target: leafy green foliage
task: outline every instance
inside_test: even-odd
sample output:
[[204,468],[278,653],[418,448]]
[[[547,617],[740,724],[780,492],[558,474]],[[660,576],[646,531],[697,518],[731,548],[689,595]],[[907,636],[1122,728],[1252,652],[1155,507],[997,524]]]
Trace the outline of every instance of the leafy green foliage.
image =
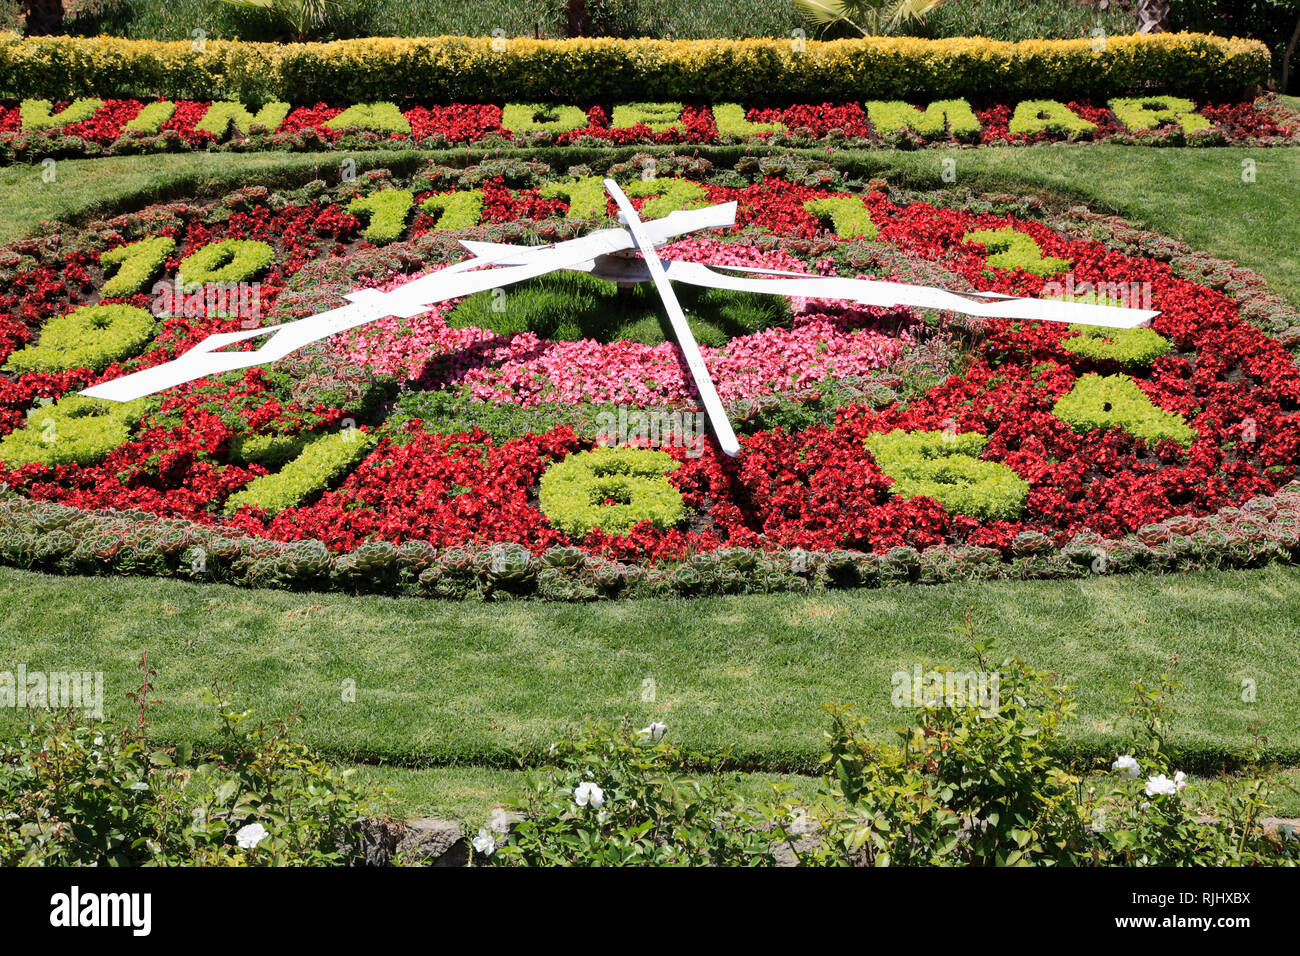
[[590,451],[573,454],[553,465],[542,476],[539,490],[540,508],[553,526],[578,539],[597,527],[609,534],[625,533],[644,520],[661,530],[669,529],[686,515],[682,495],[665,476],[681,466],[665,452],[631,448],[598,448]]
[[608,199],[602,178],[597,176],[578,178],[570,181],[548,182],[541,187],[542,198],[560,199],[570,203],[565,218],[584,218],[603,217],[607,210]]
[[1080,116],[1063,103],[1053,100],[1024,100],[1018,103],[1008,127],[1011,134],[1029,136],[1044,132],[1067,136],[1072,139],[1085,137],[1095,131],[1096,125]]
[[410,124],[394,102],[385,101],[356,104],[344,110],[325,124],[328,128],[338,130],[354,128],[385,133],[400,133],[409,134],[411,130]]
[[374,437],[353,427],[317,438],[308,444],[301,453],[286,464],[280,471],[259,477],[227,500],[225,510],[230,514],[244,505],[263,510],[272,515],[300,503],[314,493],[322,491],[344,476],[351,467],[365,457],[374,446]]
[[699,183],[679,178],[655,178],[648,180],[634,180],[623,187],[628,197],[653,197],[639,211],[642,218],[651,219],[663,217],[674,211],[699,208],[707,203],[707,190]]
[[950,434],[946,432],[907,432],[896,430],[869,437],[866,443],[880,469],[895,481],[890,491],[904,498],[923,496],[933,498],[951,512],[991,520],[1012,520],[1022,512],[1030,486],[1005,464],[978,459],[987,442],[987,437],[974,433]]
[[365,239],[375,245],[383,245],[394,241],[400,237],[404,230],[413,205],[413,194],[408,190],[392,188],[379,190],[367,196],[354,198],[348,205],[348,212],[360,216],[368,217],[368,223],[362,234]]
[[116,265],[117,271],[100,287],[101,298],[127,297],[141,291],[159,272],[176,247],[175,239],[168,237],[149,237],[119,246],[100,255],[100,263],[107,271]]
[[1061,398],[1053,408],[1053,414],[1068,424],[1077,432],[1085,433],[1098,429],[1119,428],[1153,445],[1162,440],[1169,439],[1188,447],[1196,439],[1196,432],[1181,415],[1158,408],[1133,380],[1126,376],[1089,374],[1081,377],[1070,392]]
[[1110,329],[1094,326],[1070,326],[1077,334],[1062,340],[1062,347],[1075,354],[1099,361],[1114,361],[1130,368],[1148,368],[1157,358],[1170,354],[1173,347],[1170,341],[1152,330],[1144,328],[1122,329]]
[[158,134],[166,122],[170,120],[176,109],[177,105],[173,100],[159,100],[145,105],[136,116],[124,125],[124,130],[152,134]]
[[687,768],[701,759],[662,739],[666,729],[662,724],[635,731],[625,722],[617,730],[593,725],[582,736],[556,744],[547,758],[549,769],[530,778],[526,794],[513,805],[523,816],[500,845],[479,851],[477,859],[503,866],[680,866],[684,865],[747,866],[773,865],[781,833],[760,824],[773,815],[745,807],[717,775],[688,775]]
[[480,223],[482,212],[483,196],[480,189],[447,193],[431,196],[422,203],[420,208],[424,213],[437,217],[433,228],[437,230],[456,230],[470,228]]
[[146,399],[122,403],[94,399],[72,393],[49,405],[38,405],[28,412],[25,426],[0,439],[0,461],[12,468],[37,463],[50,467],[66,464],[91,465],[100,461],[125,441],[146,410]]
[[878,229],[860,197],[846,196],[833,196],[807,201],[803,204],[804,209],[825,224],[829,224],[839,238],[858,238],[873,239],[878,234]]
[[1191,100],[1170,96],[1110,99],[1108,106],[1120,121],[1132,131],[1153,129],[1167,123],[1175,123],[1189,134],[1214,127],[1211,121],[1195,112],[1195,107]]
[[868,117],[872,125],[883,135],[909,129],[926,136],[937,137],[949,132],[956,139],[969,140],[979,135],[982,127],[967,99],[950,99],[933,102],[923,111],[904,101],[889,101],[873,100],[866,103]]
[[232,125],[238,134],[247,135],[255,125],[271,131],[277,130],[291,109],[289,103],[273,101],[264,104],[255,115],[240,101],[218,101],[212,103],[202,117],[195,125],[196,130],[207,132],[219,138],[223,138]]
[[1294,864],[1300,856],[1300,843],[1264,833],[1258,824],[1270,796],[1270,785],[1257,771],[1239,785],[1214,794],[1198,805],[1186,797],[1167,742],[1170,711],[1161,698],[1175,686],[1166,676],[1155,692],[1138,683],[1125,720],[1136,728],[1134,774],[1111,789],[1084,791],[1082,777],[1058,756],[1064,739],[1061,729],[1076,710],[1071,690],[1050,672],[1038,671],[1017,658],[1006,659],[991,673],[986,658],[995,642],[972,642],[980,670],[963,675],[944,667],[931,671],[939,679],[997,677],[996,700],[976,702],[944,694],[931,701],[904,700],[909,725],[897,729],[897,746],[882,745],[848,707],[832,707],[822,802],[813,809],[822,837],[812,848],[791,847],[802,865],[1130,865],[1153,866]]
[[90,119],[103,105],[101,98],[76,98],[63,110],[57,113],[52,112],[54,105],[47,99],[24,99],[20,104],[20,119],[23,130],[41,130],[61,127]]
[[633,102],[629,103],[616,103],[613,108],[610,124],[613,129],[629,128],[644,123],[652,132],[661,133],[678,126],[681,116],[683,105],[679,102]]
[[275,256],[274,248],[268,243],[255,240],[226,239],[206,245],[187,256],[181,261],[178,272],[179,277],[187,291],[198,289],[210,283],[219,284],[231,284],[254,280],[270,268]]
[[[215,693],[208,696],[217,713],[214,743],[199,750],[189,744],[155,749],[142,729],[80,719],[68,713],[40,714],[0,743],[0,804],[6,808],[6,824],[0,828],[0,865],[87,866],[176,865],[340,865],[358,854],[357,826],[367,795],[315,755],[299,738],[296,716],[270,724],[255,724],[251,710],[237,711]],[[266,834],[253,847],[240,847],[237,834],[250,824],[261,824]]]
[[518,136],[541,132],[560,133],[588,127],[589,122],[586,112],[579,107],[570,105],[508,103],[503,107],[501,126]]
[[138,353],[152,338],[156,326],[155,319],[147,310],[123,304],[80,306],[72,312],[49,321],[43,327],[39,341],[11,354],[3,367],[19,375],[30,372],[60,372],[84,368],[99,372],[114,362]]
[[740,103],[723,103],[712,106],[715,125],[719,134],[724,137],[745,137],[768,132],[787,132],[787,125],[777,122],[750,122],[745,118],[746,110]]
[[[557,273],[519,284],[500,296],[488,290],[468,297],[446,317],[450,328],[476,327],[506,335],[529,330],[551,341],[575,341],[588,338],[603,342],[628,340],[651,345],[675,339],[655,293],[644,283],[622,292],[614,284],[579,273]],[[789,303],[783,298],[759,294],[681,287],[677,292],[693,333],[701,343],[718,348],[732,338],[788,323]]]
[[989,265],[1004,270],[1020,270],[1044,277],[1062,273],[1070,267],[1070,261],[1058,258],[1044,256],[1037,242],[1029,235],[1007,227],[1006,228],[973,230],[963,237],[963,241],[979,243],[985,246]]

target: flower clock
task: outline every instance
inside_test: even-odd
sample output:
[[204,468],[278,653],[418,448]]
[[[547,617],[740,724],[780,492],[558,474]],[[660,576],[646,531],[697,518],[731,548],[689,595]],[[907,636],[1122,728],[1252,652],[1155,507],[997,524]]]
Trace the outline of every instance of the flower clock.
[[1300,382],[1293,355],[1300,319],[1253,274],[1116,220],[1017,197],[906,193],[803,158],[749,155],[730,167],[663,152],[559,171],[537,161],[491,160],[461,169],[432,165],[402,180],[384,171],[277,193],[255,186],[206,204],[176,202],[7,247],[0,255],[5,316],[0,321],[0,560],[21,566],[80,573],[147,573],[266,586],[368,590],[450,597],[581,599],[810,589],[1004,576],[1044,577],[1262,563],[1300,553],[1295,473]]

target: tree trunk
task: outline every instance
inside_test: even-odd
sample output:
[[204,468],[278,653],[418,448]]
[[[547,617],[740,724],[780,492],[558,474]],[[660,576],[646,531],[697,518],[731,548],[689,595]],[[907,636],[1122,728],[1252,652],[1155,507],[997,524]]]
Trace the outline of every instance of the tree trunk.
[[1288,91],[1291,63],[1300,39],[1300,18],[1298,18],[1295,29],[1291,37],[1283,57],[1281,84],[1281,91],[1284,95]]
[[61,34],[63,30],[64,9],[62,0],[22,0],[21,9],[25,17],[27,36],[41,36]]
[[1170,4],[1169,0],[1138,0],[1137,12],[1138,16],[1138,33],[1143,34],[1168,32],[1169,24]]

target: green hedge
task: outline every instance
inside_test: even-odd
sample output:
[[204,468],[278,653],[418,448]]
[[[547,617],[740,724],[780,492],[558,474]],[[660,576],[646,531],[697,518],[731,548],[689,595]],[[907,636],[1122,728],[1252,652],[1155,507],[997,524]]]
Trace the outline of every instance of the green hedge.
[[796,44],[787,39],[677,41],[600,39],[551,40],[511,39],[495,51],[490,37],[373,38],[325,43],[287,44],[208,41],[201,52],[187,42],[132,41],[113,38],[42,37],[25,39],[0,33],[0,96],[49,98],[134,96],[216,100],[367,103],[375,100],[549,103],[617,102],[625,100],[630,90],[646,101],[743,102],[753,105],[798,102],[941,99],[971,96],[1002,99],[1109,97],[1151,90],[1198,97],[1235,96],[1265,81],[1271,65],[1269,52],[1261,42],[1191,34],[1111,37],[1104,52],[1093,51],[1091,39],[999,42],[976,38],[872,38]]

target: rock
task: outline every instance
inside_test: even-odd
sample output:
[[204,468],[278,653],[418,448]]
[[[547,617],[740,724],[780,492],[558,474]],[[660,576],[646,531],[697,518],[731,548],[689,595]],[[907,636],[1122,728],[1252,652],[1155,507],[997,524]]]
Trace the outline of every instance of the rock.
[[454,821],[432,818],[407,821],[396,849],[406,862],[437,867],[463,867],[468,865],[470,854],[470,845],[464,834],[462,825]]
[[357,834],[357,845],[361,855],[354,865],[370,867],[390,866],[405,827],[401,821],[384,818],[364,818],[359,822]]

